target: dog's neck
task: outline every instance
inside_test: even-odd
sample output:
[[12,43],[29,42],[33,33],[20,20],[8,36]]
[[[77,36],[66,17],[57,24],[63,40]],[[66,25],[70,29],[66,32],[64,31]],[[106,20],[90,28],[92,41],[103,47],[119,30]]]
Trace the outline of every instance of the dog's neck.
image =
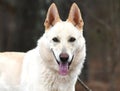
[[71,87],[71,89],[72,89],[76,88],[72,86],[76,86],[75,85],[77,78],[77,76],[72,77],[67,75],[68,76],[62,76],[58,74],[56,74],[51,71],[49,71],[50,69],[46,70],[45,70],[42,75],[40,79],[40,86],[44,86],[42,87],[46,89],[45,91],[47,90],[48,91],[49,88],[49,91],[69,91]]

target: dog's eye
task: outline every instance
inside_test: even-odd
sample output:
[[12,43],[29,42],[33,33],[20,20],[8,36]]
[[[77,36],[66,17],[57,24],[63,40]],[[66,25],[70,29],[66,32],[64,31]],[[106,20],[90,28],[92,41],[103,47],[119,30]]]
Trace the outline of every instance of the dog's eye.
[[73,37],[72,37],[67,41],[72,42],[74,42],[76,39]]
[[52,40],[55,42],[60,42],[60,40],[56,37],[55,36]]

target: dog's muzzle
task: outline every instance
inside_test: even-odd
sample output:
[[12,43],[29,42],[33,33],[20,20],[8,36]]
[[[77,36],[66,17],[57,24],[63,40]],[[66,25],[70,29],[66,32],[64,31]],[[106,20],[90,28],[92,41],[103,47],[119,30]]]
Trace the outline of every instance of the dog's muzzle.
[[72,58],[69,62],[69,55],[66,53],[61,53],[59,56],[59,60],[57,59],[53,50],[52,49],[53,56],[54,54],[55,59],[59,66],[59,74],[63,76],[67,75],[69,71],[69,67],[71,64],[74,56],[72,56]]

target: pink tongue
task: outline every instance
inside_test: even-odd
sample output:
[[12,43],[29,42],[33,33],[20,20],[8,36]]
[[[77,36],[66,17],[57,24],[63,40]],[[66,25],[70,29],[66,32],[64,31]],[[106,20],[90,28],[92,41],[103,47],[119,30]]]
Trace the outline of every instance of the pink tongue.
[[68,63],[66,63],[64,64],[60,62],[59,67],[59,71],[60,75],[63,75],[64,76],[68,74]]

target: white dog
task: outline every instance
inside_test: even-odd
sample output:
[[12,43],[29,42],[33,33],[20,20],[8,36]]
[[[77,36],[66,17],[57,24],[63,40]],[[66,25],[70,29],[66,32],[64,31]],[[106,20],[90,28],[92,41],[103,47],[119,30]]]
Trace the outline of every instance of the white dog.
[[48,11],[46,19],[44,24],[45,26],[45,32],[42,37],[38,40],[38,44],[36,48],[27,52],[27,53],[12,52],[0,53],[0,91],[29,91],[75,91],[75,85],[78,76],[81,72],[86,54],[86,51],[85,40],[83,36],[83,22],[80,11],[78,7],[75,3],[71,6],[70,12],[67,20],[63,21],[60,19],[56,5],[53,3],[50,7]]

